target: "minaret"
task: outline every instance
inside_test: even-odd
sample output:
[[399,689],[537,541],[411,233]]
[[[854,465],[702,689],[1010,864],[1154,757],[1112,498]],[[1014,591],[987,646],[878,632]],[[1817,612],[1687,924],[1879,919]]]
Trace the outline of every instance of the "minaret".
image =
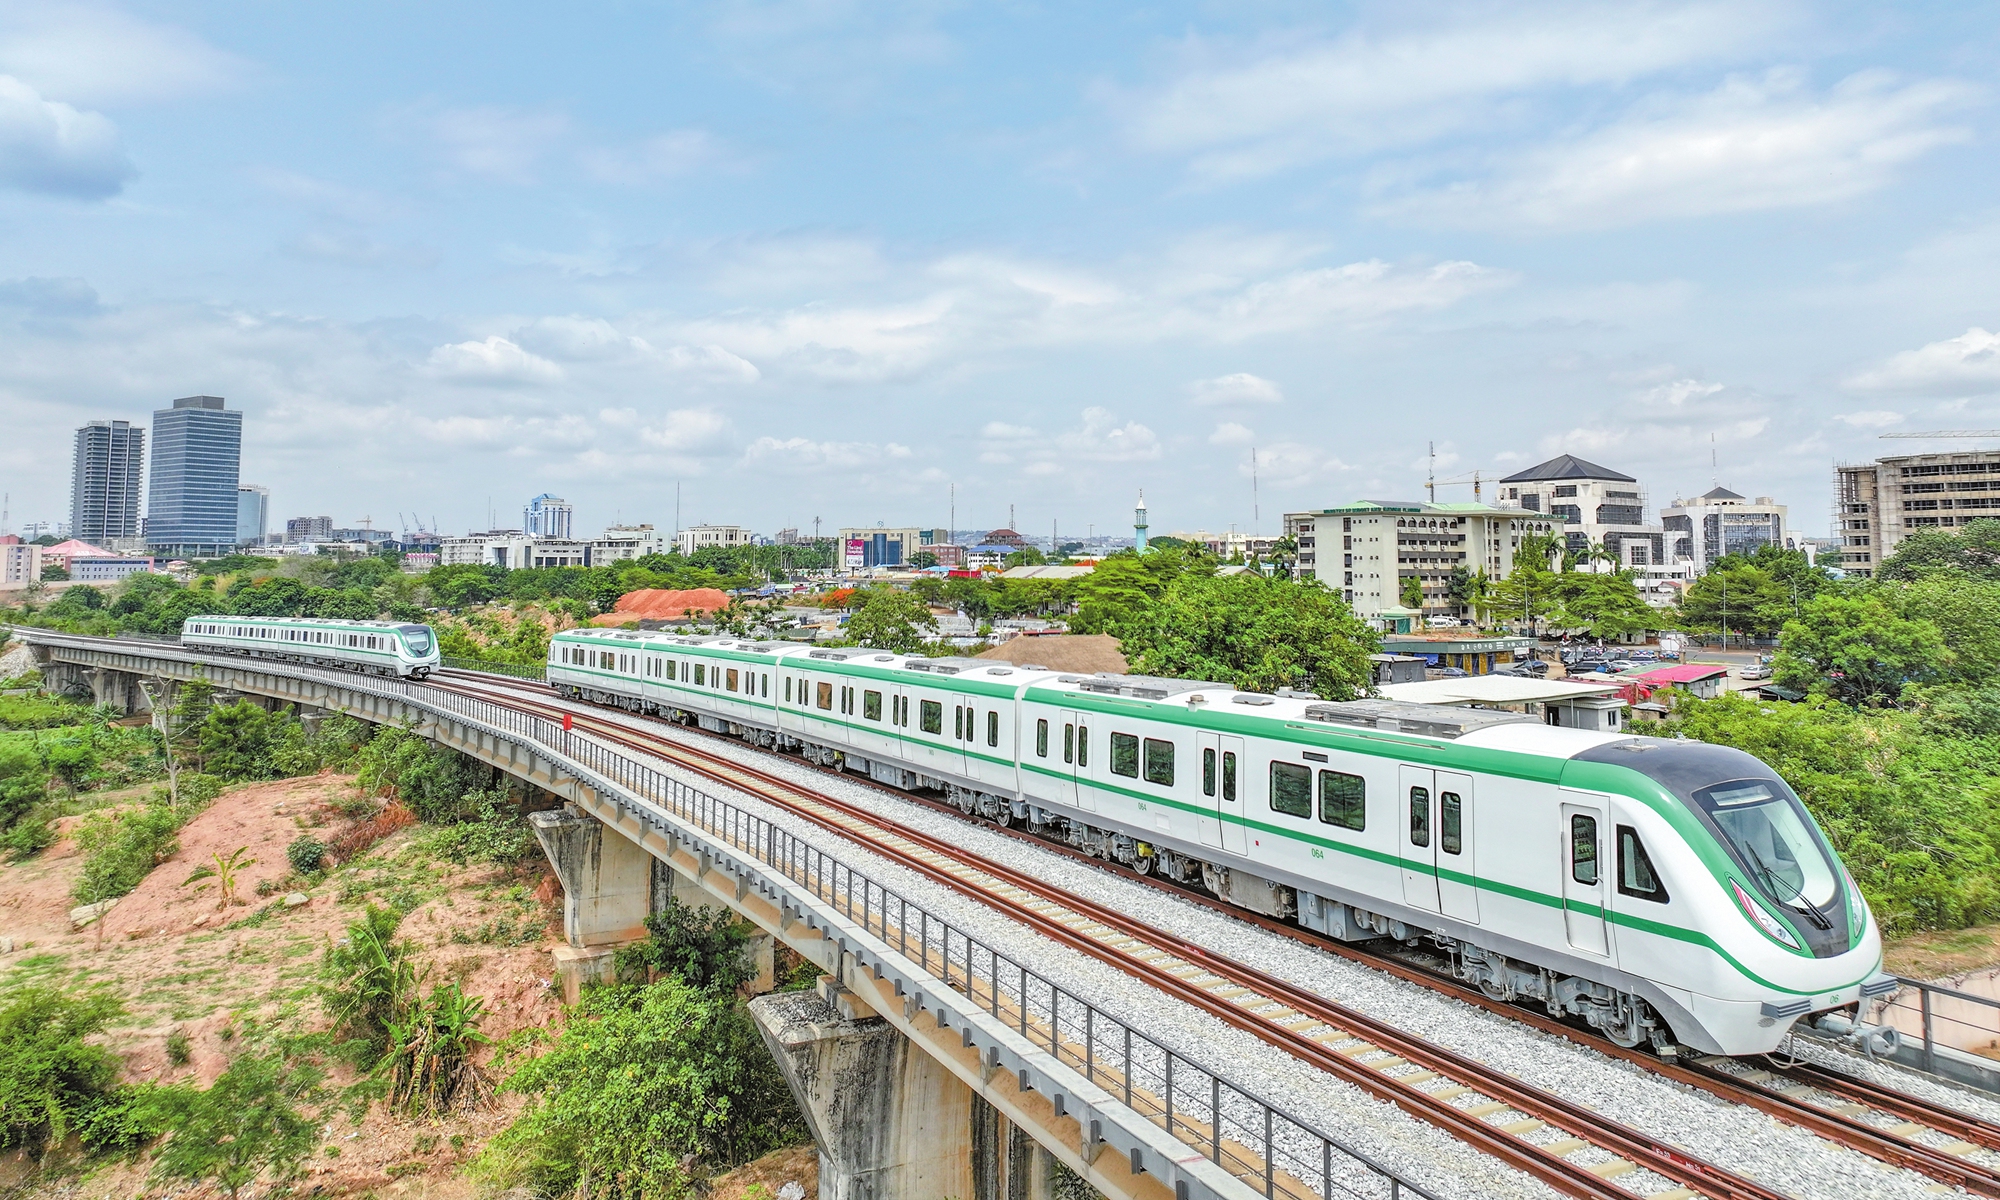
[[1142,489],[1135,510],[1134,530],[1135,536],[1135,551],[1141,554],[1146,553],[1148,546],[1148,529],[1147,512]]

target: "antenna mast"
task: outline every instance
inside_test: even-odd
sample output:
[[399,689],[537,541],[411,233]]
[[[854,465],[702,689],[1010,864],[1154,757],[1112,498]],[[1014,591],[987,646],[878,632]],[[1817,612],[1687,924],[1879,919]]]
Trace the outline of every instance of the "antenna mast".
[[1434,441],[1427,443],[1428,455],[1427,490],[1430,503],[1435,504],[1435,450]]
[[1250,452],[1253,481],[1253,525],[1251,536],[1256,536],[1260,529],[1260,508],[1258,482],[1258,467],[1256,449],[1253,445]]

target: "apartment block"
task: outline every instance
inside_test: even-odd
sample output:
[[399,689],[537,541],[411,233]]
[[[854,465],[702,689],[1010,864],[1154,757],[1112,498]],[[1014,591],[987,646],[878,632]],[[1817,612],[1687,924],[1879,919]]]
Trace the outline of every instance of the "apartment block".
[[1411,501],[1357,501],[1340,507],[1284,515],[1284,531],[1298,546],[1295,576],[1316,579],[1342,595],[1358,616],[1372,620],[1388,609],[1401,609],[1402,580],[1417,577],[1424,594],[1423,612],[1429,616],[1470,615],[1468,608],[1449,597],[1452,574],[1457,568],[1498,581],[1510,572],[1522,537],[1561,531],[1563,523],[1544,513],[1478,504],[1434,504]]
[[126,421],[101,420],[89,422],[76,430],[74,450],[71,513],[67,536],[98,543],[139,537],[141,517],[140,501],[146,431]]
[[2000,450],[1885,457],[1873,463],[1838,465],[1835,469],[1835,502],[1832,533],[1841,541],[1840,561],[1826,563],[1861,577],[1869,577],[1909,534],[1926,529],[1955,529],[1978,519],[2000,517]]

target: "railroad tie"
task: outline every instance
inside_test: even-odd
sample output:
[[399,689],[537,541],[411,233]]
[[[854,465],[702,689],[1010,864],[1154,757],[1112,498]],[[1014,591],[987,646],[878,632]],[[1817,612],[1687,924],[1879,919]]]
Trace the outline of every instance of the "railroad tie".
[[1886,1130],[1889,1134],[1906,1139],[1918,1134],[1929,1131],[1927,1127],[1916,1122],[1904,1121],[1890,1127]]
[[1678,1187],[1669,1190],[1650,1194],[1643,1200],[1693,1200],[1699,1194],[1688,1187]]
[[1601,1179],[1610,1180],[1637,1170],[1637,1165],[1621,1157],[1604,1162],[1588,1166],[1583,1169]]
[[1935,1148],[1941,1152],[1956,1156],[1963,1156],[1981,1148],[1977,1145],[1963,1140],[1955,1140]]
[[1459,1111],[1465,1115],[1482,1118],[1498,1112],[1511,1110],[1512,1106],[1505,1102],[1497,1101],[1487,1101],[1468,1106]]
[[1559,1157],[1563,1157],[1589,1146],[1590,1142],[1574,1138],[1566,1138],[1557,1141],[1545,1144],[1539,1147],[1543,1152]]
[[1435,1100],[1447,1101],[1468,1093],[1471,1089],[1458,1085],[1454,1085],[1424,1094]]
[[1830,1107],[1829,1111],[1836,1115],[1847,1117],[1853,1117],[1871,1111],[1867,1105],[1851,1102],[1846,1102]]
[[1526,1119],[1501,1125],[1500,1129],[1504,1132],[1518,1136],[1530,1133],[1544,1127],[1544,1122],[1534,1119]]

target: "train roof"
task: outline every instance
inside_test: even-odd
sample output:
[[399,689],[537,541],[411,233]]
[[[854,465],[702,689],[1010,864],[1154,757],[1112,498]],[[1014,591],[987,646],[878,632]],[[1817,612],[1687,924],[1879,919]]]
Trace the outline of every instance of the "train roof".
[[211,621],[245,623],[268,623],[336,625],[346,627],[367,627],[393,629],[416,627],[427,627],[416,623],[373,620],[354,620],[297,616],[255,616],[224,614],[195,614],[188,617],[187,621]]

